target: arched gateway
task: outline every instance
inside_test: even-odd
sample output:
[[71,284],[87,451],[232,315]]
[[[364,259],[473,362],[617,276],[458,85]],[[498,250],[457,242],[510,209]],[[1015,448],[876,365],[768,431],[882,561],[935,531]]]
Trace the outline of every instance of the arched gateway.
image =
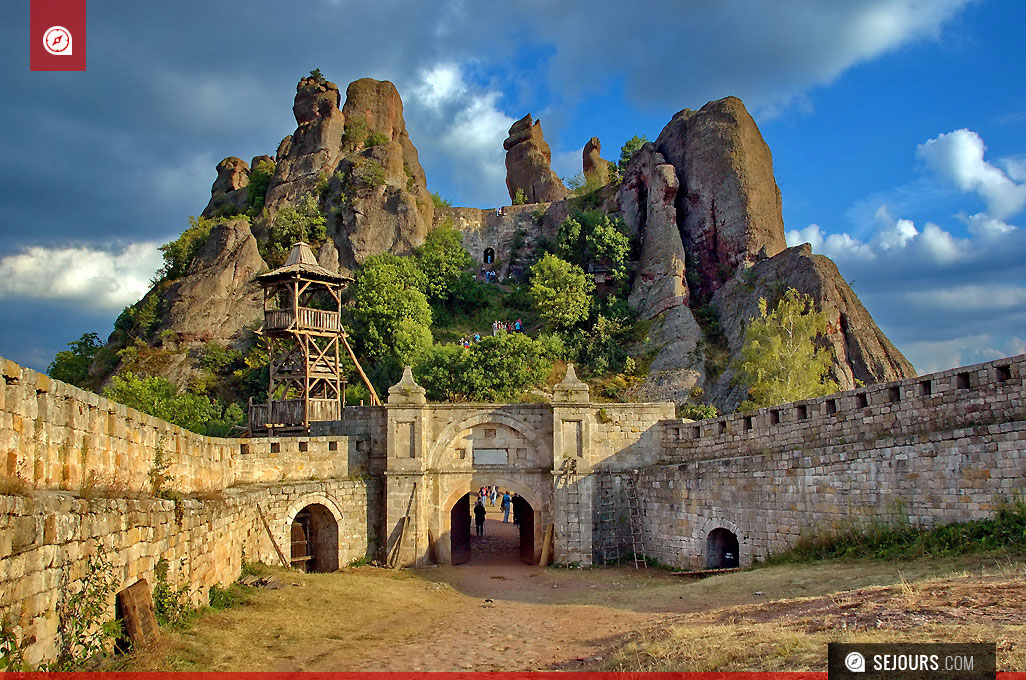
[[[499,527],[514,545],[521,561],[538,564],[547,532],[554,537],[550,560],[590,564],[592,560],[592,505],[597,489],[593,467],[598,463],[613,471],[619,465],[637,467],[654,448],[639,444],[648,430],[661,419],[672,416],[672,406],[590,404],[588,389],[569,365],[565,379],[555,387],[552,404],[427,404],[425,392],[407,367],[401,380],[389,389],[387,408],[386,515],[385,553],[393,563],[406,566],[431,563],[456,564],[474,561],[470,492],[491,484],[517,493],[517,534],[509,527]],[[626,451],[621,464],[612,454]]]

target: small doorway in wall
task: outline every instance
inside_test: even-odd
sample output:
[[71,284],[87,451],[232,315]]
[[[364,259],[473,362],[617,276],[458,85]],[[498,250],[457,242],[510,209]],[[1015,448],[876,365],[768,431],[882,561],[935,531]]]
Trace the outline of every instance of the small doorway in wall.
[[291,564],[298,569],[312,573],[335,572],[339,567],[339,534],[337,522],[331,512],[322,504],[312,504],[303,508],[296,516],[290,528],[291,544]]
[[739,544],[737,536],[727,529],[720,527],[709,532],[707,539],[707,569],[716,569],[737,568],[739,564]]
[[483,257],[483,264],[493,264],[495,259],[495,252],[493,248],[489,247],[484,250]]

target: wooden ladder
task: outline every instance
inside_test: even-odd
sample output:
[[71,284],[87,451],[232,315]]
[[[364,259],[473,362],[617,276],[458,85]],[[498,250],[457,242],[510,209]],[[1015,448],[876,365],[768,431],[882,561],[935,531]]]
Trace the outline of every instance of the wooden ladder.
[[600,502],[600,525],[603,535],[601,547],[603,564],[620,561],[620,546],[618,538],[617,523],[618,516],[615,496],[614,479],[613,474],[602,474],[599,484]]
[[635,478],[636,471],[624,474],[625,494],[627,499],[631,533],[631,541],[635,568],[648,567],[647,560],[645,553],[644,534],[640,504],[637,493]]

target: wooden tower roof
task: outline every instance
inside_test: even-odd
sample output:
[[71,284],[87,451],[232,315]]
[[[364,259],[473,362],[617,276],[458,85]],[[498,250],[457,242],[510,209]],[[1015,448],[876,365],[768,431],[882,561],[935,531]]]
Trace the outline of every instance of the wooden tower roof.
[[318,264],[310,246],[302,241],[294,244],[284,265],[272,271],[256,276],[257,280],[263,285],[286,279],[300,278],[322,282],[339,284],[351,282],[352,278],[344,275],[332,272]]

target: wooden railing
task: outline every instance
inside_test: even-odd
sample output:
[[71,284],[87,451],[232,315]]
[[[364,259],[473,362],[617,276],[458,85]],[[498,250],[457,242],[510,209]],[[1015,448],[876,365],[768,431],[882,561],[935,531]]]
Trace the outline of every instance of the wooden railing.
[[[313,330],[338,331],[340,327],[339,312],[301,307],[299,311],[299,322],[296,328],[300,330],[306,329]],[[264,327],[268,330],[279,330],[293,328],[295,317],[293,310],[265,310],[265,320]]]
[[[304,400],[298,399],[276,400],[268,404],[251,404],[250,409],[250,427],[259,428],[268,426],[301,425],[305,422],[306,409]],[[338,400],[324,399],[309,399],[309,421],[331,421],[340,419],[340,404]]]

